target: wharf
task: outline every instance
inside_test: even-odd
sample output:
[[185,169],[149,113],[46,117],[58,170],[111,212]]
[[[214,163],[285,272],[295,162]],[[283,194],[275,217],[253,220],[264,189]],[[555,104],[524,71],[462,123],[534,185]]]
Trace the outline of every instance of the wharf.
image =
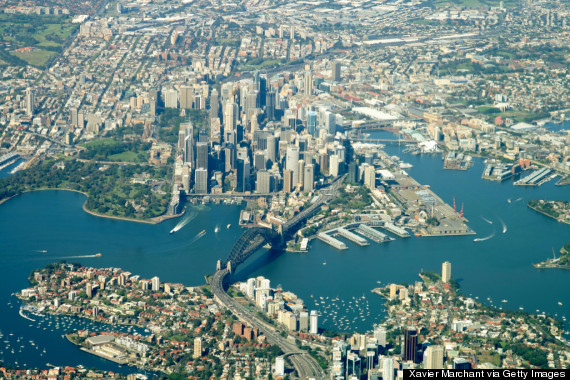
[[369,242],[365,239],[357,235],[352,232],[347,230],[341,227],[337,229],[338,234],[360,245],[361,246],[365,246],[369,245]]
[[395,240],[395,239],[384,234],[367,225],[363,224],[361,224],[356,230],[357,232],[366,237],[378,243],[380,243]]
[[472,162],[472,158],[469,156],[465,156],[463,153],[449,152],[444,158],[443,168],[451,170],[467,170],[471,166]]
[[513,184],[520,186],[539,186],[553,178],[553,176],[548,177],[553,171],[549,168],[542,168],[517,181]]
[[85,347],[80,347],[81,350],[97,356],[107,360],[112,361],[119,364],[125,364],[129,362],[125,359],[114,358],[103,354],[98,352],[94,350],[89,349]]
[[340,250],[344,250],[349,248],[346,245],[346,244],[323,232],[317,234],[317,237],[324,242]]
[[405,229],[398,227],[391,223],[385,223],[383,227],[386,230],[398,236],[403,238],[406,237],[410,237],[410,235]]

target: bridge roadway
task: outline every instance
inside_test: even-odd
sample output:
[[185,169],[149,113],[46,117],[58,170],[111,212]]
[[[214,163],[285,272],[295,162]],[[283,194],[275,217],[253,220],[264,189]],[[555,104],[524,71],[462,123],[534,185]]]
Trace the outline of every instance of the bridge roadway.
[[298,378],[306,379],[310,378],[321,379],[325,379],[325,373],[317,362],[307,353],[298,349],[296,344],[281,336],[278,330],[266,324],[259,321],[254,313],[228,295],[223,288],[223,284],[224,280],[229,273],[228,269],[223,269],[216,272],[213,277],[211,283],[211,289],[218,302],[222,304],[242,321],[247,323],[256,328],[264,334],[269,343],[276,345],[288,356],[296,369]]
[[[281,336],[278,330],[258,320],[255,314],[237,302],[227,294],[224,288],[224,281],[233,270],[267,242],[276,240],[276,234],[273,230],[256,227],[245,231],[235,245],[223,266],[220,266],[212,278],[211,283],[211,288],[217,302],[224,306],[240,319],[259,329],[266,337],[269,342],[280,347],[283,352],[290,357],[299,378],[306,379],[310,378],[319,379],[325,379],[325,373],[318,363],[308,353],[299,350],[296,344]],[[341,176],[327,187],[320,190],[318,198],[313,204],[290,220],[282,226],[282,235],[287,235],[296,230],[300,222],[309,217],[324,203],[335,197],[345,176]]]

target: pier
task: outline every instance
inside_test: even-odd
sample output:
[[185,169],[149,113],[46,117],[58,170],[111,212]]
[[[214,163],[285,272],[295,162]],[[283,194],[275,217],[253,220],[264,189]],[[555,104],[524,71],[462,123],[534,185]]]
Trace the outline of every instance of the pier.
[[363,224],[359,224],[361,225],[356,229],[357,232],[366,237],[378,243],[380,243],[395,240],[395,239],[384,234],[367,225]]
[[386,230],[400,237],[409,237],[410,235],[405,229],[398,227],[391,223],[385,223],[383,227]]
[[349,248],[346,245],[346,244],[323,232],[317,234],[317,237],[324,242],[340,250],[344,250]]
[[349,231],[344,228],[341,227],[337,229],[338,234],[352,241],[361,246],[365,246],[369,245],[369,242],[365,239],[353,233],[353,232]]
[[515,185],[522,186],[538,186],[547,181],[544,180],[553,172],[550,168],[542,168],[534,172],[514,183]]

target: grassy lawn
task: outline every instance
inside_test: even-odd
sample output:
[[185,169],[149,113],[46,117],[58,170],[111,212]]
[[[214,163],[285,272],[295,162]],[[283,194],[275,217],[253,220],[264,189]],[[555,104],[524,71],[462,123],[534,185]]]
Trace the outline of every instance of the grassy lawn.
[[237,71],[249,71],[265,69],[276,67],[280,65],[282,61],[271,59],[266,60],[260,59],[253,59],[237,67]]
[[[6,63],[18,65],[26,63],[35,66],[44,66],[47,61],[60,50],[66,39],[70,37],[74,31],[78,28],[78,25],[71,24],[71,17],[66,15],[57,16],[53,15],[38,15],[6,14],[0,13],[0,42],[6,43],[6,50],[3,50],[5,56],[9,53],[14,57],[19,57],[22,61],[16,59],[12,60],[5,58]],[[24,47],[34,47],[38,49],[30,52],[15,52],[14,50]]]
[[124,152],[117,154],[109,155],[108,158],[110,161],[131,162],[139,163],[146,162],[145,155],[146,157],[146,152],[142,151],[134,152],[128,151],[130,152]]
[[57,54],[56,52],[38,49],[32,51],[20,52],[13,52],[12,54],[25,61],[32,66],[36,66],[40,67],[45,65],[48,60],[53,56]]

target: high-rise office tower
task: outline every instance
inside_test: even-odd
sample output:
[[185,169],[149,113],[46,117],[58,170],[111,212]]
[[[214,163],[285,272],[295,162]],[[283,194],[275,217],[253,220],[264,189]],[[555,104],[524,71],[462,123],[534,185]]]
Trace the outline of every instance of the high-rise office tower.
[[318,124],[317,117],[317,113],[313,111],[308,112],[307,127],[308,132],[311,136],[315,136],[317,128],[317,122]]
[[375,189],[375,187],[376,175],[374,166],[368,165],[366,165],[364,169],[364,185],[368,187],[370,190]]
[[314,165],[312,164],[307,164],[304,169],[304,173],[303,188],[304,191],[309,192],[313,191],[314,187]]
[[452,369],[471,369],[471,367],[472,367],[470,362],[463,358],[455,358],[453,361]]
[[283,190],[286,194],[287,193],[291,192],[292,188],[292,171],[290,170],[284,169],[283,172]]
[[292,186],[295,187],[299,181],[299,172],[298,168],[299,156],[299,147],[291,145],[287,147],[286,162],[286,169],[292,171]]
[[250,175],[250,162],[248,157],[243,158],[237,158],[237,184],[236,191],[241,192],[249,191]]
[[26,114],[28,117],[32,117],[34,115],[35,111],[35,92],[32,88],[27,88],[26,91]]
[[339,176],[339,157],[335,154],[334,154],[330,156],[329,161],[329,175],[335,177]]
[[198,142],[196,145],[196,168],[202,168],[208,170],[208,143],[204,142]]
[[443,365],[444,351],[443,346],[437,345],[432,346],[428,346],[424,353],[424,369],[443,369]]
[[266,143],[267,144],[266,151],[266,156],[267,160],[270,160],[273,164],[276,160],[276,141],[275,137],[272,133],[268,135],[267,134]]
[[382,379],[385,380],[394,380],[394,368],[393,359],[390,357],[386,358],[384,358],[382,362]]
[[207,169],[203,168],[197,168],[195,171],[195,183],[194,187],[195,189],[195,193],[202,194],[206,194],[208,191],[208,173]]
[[238,114],[239,112],[238,105],[232,102],[225,104],[224,111],[224,134],[231,131],[235,131],[237,127]]
[[76,126],[78,126],[78,108],[76,107],[74,107],[70,109],[70,119],[71,125]]
[[219,95],[217,90],[216,89],[212,89],[210,96],[210,118],[215,118],[219,117]]
[[304,76],[304,91],[306,95],[312,95],[313,91],[313,80],[312,73],[310,72],[306,72]]
[[327,111],[325,114],[325,118],[324,122],[326,131],[331,135],[335,135],[336,133],[336,118],[334,113],[330,112]]
[[266,156],[264,152],[263,151],[259,151],[255,153],[254,158],[254,168],[257,170],[262,170],[266,169]]
[[340,62],[336,61],[335,60],[332,64],[331,75],[331,80],[337,82],[339,82],[341,79],[341,66]]
[[178,92],[174,89],[169,89],[165,91],[165,108],[178,108]]
[[415,363],[417,360],[417,329],[413,327],[406,327],[404,333],[404,344],[403,361],[412,361]]
[[451,278],[451,263],[447,261],[442,264],[442,282],[445,283],[449,282],[449,281]]
[[266,109],[266,113],[268,121],[274,121],[275,119],[275,113],[277,101],[276,93],[273,91],[268,91],[266,95],[265,105]]
[[191,109],[194,98],[194,92],[192,86],[182,85],[179,90],[180,108],[189,109]]
[[272,177],[271,173],[266,170],[261,170],[257,172],[256,187],[256,193],[265,194],[272,192]]

